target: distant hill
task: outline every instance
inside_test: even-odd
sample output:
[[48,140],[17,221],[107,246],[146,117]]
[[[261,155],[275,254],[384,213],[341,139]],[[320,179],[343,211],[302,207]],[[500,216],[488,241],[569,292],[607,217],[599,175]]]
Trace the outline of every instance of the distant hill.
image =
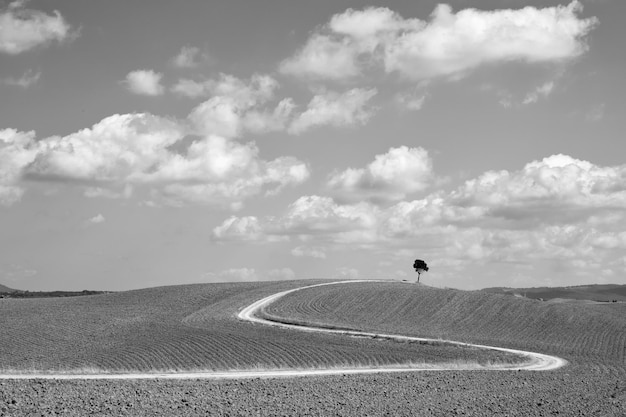
[[0,285],[0,292],[13,292],[17,291],[17,290],[10,288],[1,284]]
[[614,300],[619,301],[626,301],[626,285],[608,284],[602,285],[590,285],[558,287],[511,288],[501,287],[488,288],[481,290],[489,293],[515,295],[533,299],[553,300],[556,299],[582,300],[609,302]]

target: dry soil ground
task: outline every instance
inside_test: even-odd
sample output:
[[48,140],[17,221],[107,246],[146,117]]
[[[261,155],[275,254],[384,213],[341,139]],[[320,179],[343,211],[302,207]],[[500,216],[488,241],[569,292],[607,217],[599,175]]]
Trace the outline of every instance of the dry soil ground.
[[[408,288],[398,284],[369,284],[357,287],[340,286],[333,289],[321,287],[280,300],[267,313],[339,326],[408,334],[441,336],[557,354],[569,360],[570,366],[549,372],[469,371],[429,372],[359,376],[340,376],[228,381],[192,380],[170,381],[0,381],[0,415],[382,415],[591,415],[626,416],[626,370],[624,346],[626,335],[626,310],[620,306],[602,306],[605,310],[584,306],[547,305],[525,300],[512,301],[509,297],[413,287]],[[126,304],[114,299],[124,333],[111,332],[118,338],[125,334],[127,350],[120,350],[118,345],[106,347],[101,364],[135,365],[142,362],[129,354],[140,338],[133,333],[138,323],[129,324],[132,309],[147,297],[151,303],[165,304],[167,312],[155,317],[167,331],[147,326],[173,340],[181,334],[170,329],[168,323],[183,320],[187,327],[207,330],[207,325],[222,338],[230,333],[236,336],[221,343],[226,345],[242,337],[233,326],[232,315],[247,302],[304,283],[263,283],[220,287],[230,295],[200,287],[176,287],[126,294]],[[21,347],[39,341],[39,348],[30,347],[30,352],[45,352],[50,341],[62,346],[78,332],[81,344],[72,350],[78,358],[75,365],[86,359],[79,351],[102,352],[87,342],[108,327],[88,330],[98,321],[95,313],[75,331],[69,332],[56,320],[59,337],[48,329],[45,339],[20,339]],[[305,353],[311,336],[251,327],[245,333],[259,341],[252,350],[252,354],[267,345],[266,359],[292,349]],[[12,365],[28,363],[16,357],[12,338],[45,331],[45,319],[35,320],[32,329],[21,328],[4,313],[16,310],[23,313],[19,306],[0,304],[0,321],[5,332],[0,338],[0,358]],[[370,345],[346,345],[330,336],[314,343],[330,344],[324,353],[339,359],[380,359]],[[156,347],[137,357],[150,361],[173,352],[179,355],[190,339],[190,333],[182,333],[184,343],[160,345],[158,337],[149,340]],[[38,364],[57,365],[68,358],[65,354],[50,359],[40,358]],[[400,359],[407,352],[394,352],[390,344],[383,347],[383,354]],[[91,299],[81,314],[109,303]],[[182,312],[175,301],[184,295],[188,297]],[[305,361],[323,358],[320,350],[307,357]],[[199,336],[198,343],[211,343],[212,336]],[[208,352],[196,347],[201,352],[187,355],[201,358]],[[116,351],[127,354],[117,361],[112,360]],[[302,361],[296,353],[287,363]],[[236,355],[238,367],[246,361]],[[140,333],[145,346],[147,334]],[[145,316],[143,325],[153,322]],[[54,303],[43,306],[54,310]],[[47,311],[38,304],[38,312]]]

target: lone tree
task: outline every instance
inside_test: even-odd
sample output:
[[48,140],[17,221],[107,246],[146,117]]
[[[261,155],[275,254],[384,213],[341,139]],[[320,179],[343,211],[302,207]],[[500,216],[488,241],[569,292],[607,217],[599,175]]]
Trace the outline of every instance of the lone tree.
[[418,274],[418,284],[419,282],[420,276],[422,272],[425,272],[429,270],[429,269],[425,261],[418,259],[414,262],[413,266],[416,271]]

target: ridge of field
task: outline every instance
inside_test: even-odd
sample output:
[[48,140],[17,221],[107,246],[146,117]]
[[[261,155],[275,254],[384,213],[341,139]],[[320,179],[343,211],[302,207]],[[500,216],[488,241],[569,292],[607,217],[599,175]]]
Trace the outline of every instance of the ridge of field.
[[0,292],[5,292],[7,293],[16,291],[17,290],[8,287],[4,285],[0,284]]
[[269,318],[291,322],[368,331],[384,331],[405,335],[446,339],[532,351],[560,356],[569,361],[573,360],[603,366],[626,367],[626,304],[557,304],[482,292],[432,288],[423,285],[373,282],[356,285],[341,284],[311,288],[288,294],[267,307],[262,314]]
[[489,293],[515,295],[521,297],[548,300],[560,299],[567,300],[585,300],[601,302],[626,301],[626,285],[612,284],[598,284],[594,285],[588,285],[561,287],[544,287],[522,288],[493,287],[480,290]]
[[353,367],[367,367],[408,363],[509,363],[521,361],[518,356],[478,349],[433,344],[405,343],[321,334],[312,334],[248,323],[235,318],[239,310],[259,299],[278,292],[324,281],[285,281],[271,282],[204,284],[163,287],[74,298],[0,299],[0,372],[5,373],[85,373],[106,373],[212,371],[262,369]]

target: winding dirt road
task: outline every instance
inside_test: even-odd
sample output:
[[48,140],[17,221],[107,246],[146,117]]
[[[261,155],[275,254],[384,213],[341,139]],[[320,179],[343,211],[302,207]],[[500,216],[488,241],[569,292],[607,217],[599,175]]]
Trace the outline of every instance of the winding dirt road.
[[380,367],[314,369],[292,369],[210,372],[135,373],[123,373],[118,374],[108,373],[30,373],[0,374],[0,379],[56,379],[65,380],[72,379],[91,380],[150,379],[231,379],[293,377],[331,375],[367,374],[382,373],[426,371],[467,370],[510,370],[545,371],[554,370],[566,365],[567,361],[559,357],[526,351],[483,345],[478,345],[448,340],[432,339],[389,334],[344,330],[331,329],[290,324],[258,317],[256,313],[273,302],[290,293],[314,287],[347,283],[376,282],[371,280],[348,280],[307,286],[281,292],[261,299],[240,311],[238,319],[264,325],[274,326],[301,331],[330,333],[353,337],[367,337],[401,341],[423,341],[445,343],[519,354],[527,357],[528,361],[522,364],[502,364],[481,366],[476,364],[432,365],[417,365],[411,364]]

